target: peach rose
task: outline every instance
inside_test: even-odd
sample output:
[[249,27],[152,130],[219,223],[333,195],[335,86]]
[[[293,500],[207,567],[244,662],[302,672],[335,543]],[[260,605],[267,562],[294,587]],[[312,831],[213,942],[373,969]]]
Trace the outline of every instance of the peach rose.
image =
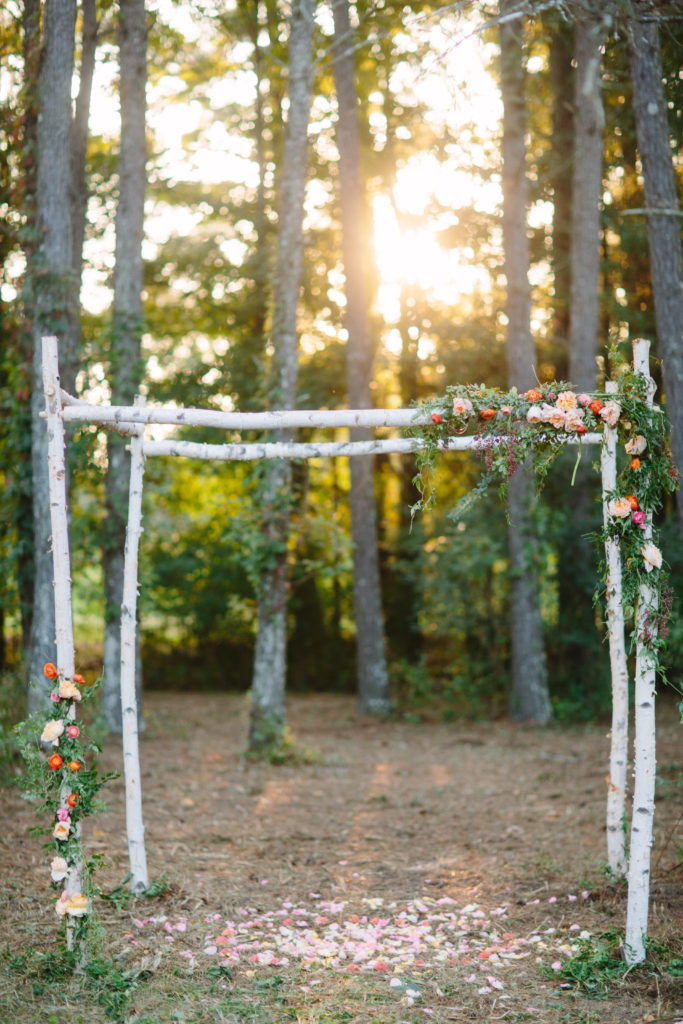
[[82,697],[81,693],[79,690],[71,680],[61,680],[59,685],[58,694],[61,699],[70,699],[80,701]]
[[620,404],[613,400],[608,400],[599,412],[600,416],[609,427],[615,427],[621,412]]
[[556,403],[557,408],[567,411],[576,408],[577,403],[576,394],[572,391],[564,391],[558,395]]
[[631,515],[632,510],[631,505],[627,498],[621,497],[612,501],[608,507],[608,510],[611,516],[618,518],[625,518]]
[[89,902],[86,896],[79,892],[67,899],[66,904],[66,913],[72,917],[81,917],[89,912]]
[[542,422],[542,411],[540,406],[536,405],[532,405],[527,412],[526,417],[529,423],[538,423]]
[[541,408],[541,418],[543,422],[548,423],[558,429],[564,428],[566,420],[564,411],[556,407],[544,403],[544,404]]
[[453,411],[454,415],[459,416],[469,415],[473,410],[473,405],[469,399],[456,396],[453,400]]
[[68,839],[71,823],[70,819],[63,821],[57,821],[53,829],[53,834],[54,838],[60,841],[64,841]]
[[584,416],[582,410],[575,408],[571,408],[565,414],[565,426],[568,431],[578,431],[580,427],[584,427]]

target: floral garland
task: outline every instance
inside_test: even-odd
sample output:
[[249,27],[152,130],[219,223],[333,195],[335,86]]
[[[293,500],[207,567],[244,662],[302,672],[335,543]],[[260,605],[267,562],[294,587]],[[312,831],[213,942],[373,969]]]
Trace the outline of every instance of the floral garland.
[[[76,706],[93,694],[83,676],[75,672],[70,679],[60,674],[53,663],[44,665],[44,675],[56,685],[50,694],[52,709],[47,720],[41,715],[33,715],[18,727],[20,744],[27,768],[22,784],[29,797],[40,801],[39,808],[50,817],[50,826],[38,826],[31,831],[35,834],[49,834],[51,839],[43,845],[46,851],[53,854],[50,864],[52,885],[59,893],[55,903],[55,913],[72,932],[71,947],[76,948],[85,937],[87,916],[92,912],[92,898],[89,885],[95,858],[85,862],[80,835],[80,821],[93,812],[95,797],[105,783],[116,776],[116,771],[100,777],[95,761],[89,756],[101,750],[95,743],[85,741],[81,728],[75,721]],[[38,742],[35,737],[43,722]],[[53,751],[48,757],[45,747]]]
[[[514,388],[506,393],[481,385],[448,386],[445,399],[432,399],[420,408],[431,416],[428,424],[412,430],[425,443],[417,458],[418,472],[414,481],[421,496],[412,513],[435,503],[434,470],[437,457],[455,434],[474,436],[474,449],[484,463],[480,483],[461,500],[449,516],[458,520],[497,480],[504,497],[510,477],[521,464],[532,464],[540,487],[552,463],[568,441],[579,438],[577,465],[581,457],[581,436],[606,426],[616,428],[620,455],[616,489],[606,495],[608,514],[599,539],[616,538],[620,542],[623,566],[622,594],[626,617],[632,616],[644,581],[657,594],[656,611],[637,639],[652,652],[660,672],[658,653],[665,643],[672,599],[667,570],[653,530],[649,537],[651,518],[662,510],[665,495],[678,489],[678,477],[669,446],[664,411],[647,403],[648,379],[623,363],[617,369],[618,387],[616,392],[576,393],[568,383],[550,382],[520,393]],[[603,561],[598,596],[604,595],[606,570]]]

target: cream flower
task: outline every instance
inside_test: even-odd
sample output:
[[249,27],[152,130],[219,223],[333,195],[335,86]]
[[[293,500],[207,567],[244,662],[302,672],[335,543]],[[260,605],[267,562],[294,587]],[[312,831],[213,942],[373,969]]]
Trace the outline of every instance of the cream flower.
[[51,876],[53,881],[58,882],[67,877],[68,873],[68,864],[65,858],[56,855],[51,862]]
[[82,696],[80,691],[71,680],[61,680],[59,685],[58,694],[61,699],[72,699],[80,702]]
[[64,917],[67,911],[67,904],[69,899],[68,895],[67,890],[63,890],[60,896],[55,905],[55,911],[59,917]]
[[647,447],[647,442],[644,436],[638,435],[625,443],[625,451],[630,455],[639,455],[643,453]]
[[598,414],[609,427],[614,427],[618,421],[621,411],[620,404],[613,400],[608,400]]
[[577,408],[571,408],[565,414],[565,428],[570,431],[576,431],[579,427],[584,426],[584,415],[582,410]]
[[526,417],[529,423],[539,423],[543,421],[542,412],[541,407],[537,405],[532,405],[527,412]]
[[642,557],[645,563],[645,568],[647,572],[651,572],[653,568],[660,568],[662,564],[662,554],[658,547],[653,542],[648,541],[641,550]]
[[619,518],[625,518],[631,514],[631,505],[627,498],[621,497],[612,501],[608,507],[608,510],[611,516]]
[[564,411],[556,406],[545,404],[541,407],[541,417],[542,421],[550,424],[555,428],[560,429],[564,427],[566,419]]
[[67,899],[66,904],[66,913],[72,917],[81,917],[89,912],[89,902],[86,896],[80,892]]
[[453,400],[453,413],[457,416],[469,415],[473,411],[473,407],[472,403],[469,399],[456,396]]
[[71,823],[70,819],[62,821],[57,821],[53,829],[53,835],[56,840],[64,841],[68,839]]
[[566,411],[576,408],[577,400],[575,393],[572,391],[564,391],[558,395],[556,403],[557,408]]
[[41,742],[46,743],[51,743],[53,747],[59,746],[59,738],[64,732],[65,727],[63,721],[59,719],[54,719],[47,722],[41,735]]

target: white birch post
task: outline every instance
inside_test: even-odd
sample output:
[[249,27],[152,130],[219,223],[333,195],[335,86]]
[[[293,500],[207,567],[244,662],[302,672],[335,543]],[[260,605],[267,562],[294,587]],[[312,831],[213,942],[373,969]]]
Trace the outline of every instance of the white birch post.
[[132,888],[133,892],[141,892],[148,888],[148,879],[142,810],[141,776],[139,755],[138,712],[135,682],[135,660],[137,620],[138,560],[139,543],[142,530],[142,499],[144,460],[142,448],[144,427],[139,427],[137,435],[131,439],[131,460],[129,494],[129,508],[124,557],[124,571],[121,616],[121,653],[120,682],[122,713],[122,735],[127,835]]
[[[60,678],[72,680],[75,670],[75,657],[73,625],[70,557],[67,503],[67,476],[65,452],[65,437],[58,360],[58,339],[54,336],[44,336],[42,342],[43,381],[46,406],[50,514],[54,579],[55,627],[58,671]],[[82,879],[82,863],[69,864],[69,872],[65,880],[65,888],[70,898],[81,891]],[[66,941],[68,949],[72,949],[74,926],[68,918],[66,924]],[[60,806],[67,809],[68,784],[63,783],[60,794]],[[67,716],[68,720],[75,721],[75,703],[71,700]],[[74,825],[74,834],[79,838],[81,833],[80,822]]]
[[[626,870],[625,835],[625,809],[628,751],[628,669],[625,643],[622,595],[622,571],[619,540],[608,536],[605,541],[605,552],[607,573],[606,586],[606,605],[612,693],[612,718],[610,742],[610,770],[607,782],[608,789],[606,818],[608,866],[615,875],[622,876]],[[607,494],[616,490],[617,465],[616,450],[618,430],[605,424],[601,454],[603,517],[605,527],[609,526],[609,518]],[[614,395],[618,390],[618,384],[613,380],[606,383],[607,394]]]
[[[658,595],[656,590],[644,582],[639,589],[635,628],[636,635],[634,777],[634,787],[629,856],[627,912],[624,952],[624,957],[629,966],[645,960],[645,941],[647,932],[650,880],[650,858],[653,841],[656,753],[655,708],[655,661],[650,650],[641,641],[643,630],[653,631],[658,607]],[[647,403],[652,405],[655,386],[649,375],[649,342],[641,339],[633,343],[634,370],[647,376],[648,384]],[[652,514],[646,509],[647,515],[646,527],[642,542],[647,543],[652,537]]]

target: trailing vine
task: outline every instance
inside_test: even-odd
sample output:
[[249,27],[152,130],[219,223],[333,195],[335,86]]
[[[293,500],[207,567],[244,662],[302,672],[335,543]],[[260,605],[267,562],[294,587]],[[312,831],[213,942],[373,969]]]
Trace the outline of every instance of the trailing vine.
[[[618,470],[616,490],[605,495],[608,512],[605,525],[596,539],[602,541],[601,551],[608,536],[619,539],[622,559],[622,588],[625,617],[633,618],[641,585],[645,583],[657,594],[656,611],[635,639],[652,652],[659,673],[663,673],[658,654],[666,641],[672,597],[667,568],[657,541],[657,531],[648,529],[653,516],[661,512],[666,495],[678,489],[678,477],[669,446],[665,414],[660,407],[648,404],[648,379],[625,364],[617,366],[617,391],[577,393],[565,382],[543,383],[522,393],[513,387],[508,393],[482,385],[448,386],[445,397],[431,399],[420,408],[430,416],[430,422],[411,431],[425,445],[417,454],[417,473],[414,482],[421,497],[411,512],[430,507],[436,501],[435,464],[454,436],[471,436],[474,450],[483,463],[480,481],[448,514],[457,521],[496,482],[504,499],[510,477],[523,463],[533,467],[540,491],[551,465],[568,442],[577,446],[577,466],[581,456],[581,439],[585,434],[602,430],[607,425],[616,429],[618,442]],[[603,558],[596,599],[604,597],[606,570]]]
[[50,869],[53,889],[58,893],[54,906],[65,934],[68,926],[72,931],[71,944],[76,951],[85,937],[92,906],[91,878],[96,859],[84,860],[79,823],[96,809],[96,797],[103,785],[116,776],[115,772],[100,775],[94,756],[101,750],[96,743],[86,740],[81,725],[74,720],[77,705],[90,699],[93,693],[79,673],[68,679],[60,674],[54,664],[48,662],[44,668],[45,676],[55,684],[50,696],[51,711],[33,715],[17,727],[20,747],[27,767],[21,781],[28,798],[37,801],[37,810],[47,816],[48,824],[35,826],[31,833],[51,836],[43,846],[48,855],[52,854]]

